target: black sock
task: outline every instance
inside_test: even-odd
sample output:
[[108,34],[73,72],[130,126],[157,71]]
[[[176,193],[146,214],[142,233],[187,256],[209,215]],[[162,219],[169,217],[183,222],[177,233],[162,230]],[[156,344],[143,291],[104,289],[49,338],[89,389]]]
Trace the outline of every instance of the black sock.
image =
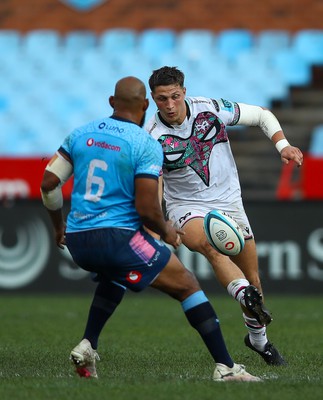
[[111,282],[104,282],[99,282],[99,283],[96,289],[92,303],[89,312],[87,323],[83,337],[89,340],[93,349],[97,349],[99,336],[106,322],[110,317],[113,313],[116,308],[121,301],[125,292],[125,288],[122,287]]
[[230,367],[232,367],[234,363],[227,349],[221,330],[218,318],[212,306],[207,299],[202,291],[195,293],[185,300],[182,304],[185,314],[191,326],[197,330],[209,351],[215,362],[224,364]]

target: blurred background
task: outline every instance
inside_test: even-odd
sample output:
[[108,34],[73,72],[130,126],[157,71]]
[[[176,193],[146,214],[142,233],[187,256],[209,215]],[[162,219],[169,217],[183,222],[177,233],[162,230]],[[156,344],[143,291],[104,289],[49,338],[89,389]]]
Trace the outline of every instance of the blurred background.
[[[257,239],[261,273],[268,292],[322,293],[323,267],[323,41],[323,3],[315,0],[295,2],[288,0],[257,2],[250,0],[215,1],[207,0],[167,0],[160,2],[152,0],[16,0],[2,0],[0,6],[0,292],[70,291],[87,290],[90,286],[88,276],[74,265],[66,251],[59,251],[53,244],[48,218],[40,202],[39,185],[47,161],[71,130],[93,119],[112,114],[108,99],[117,80],[128,75],[135,75],[147,83],[153,69],[166,65],[179,67],[186,75],[187,95],[220,98],[268,107],[278,118],[291,144],[300,147],[305,155],[304,165],[298,169],[291,165],[283,166],[275,148],[259,129],[235,127],[230,129],[230,140],[239,171],[245,205]],[[214,288],[214,279],[206,260],[181,248],[180,255],[189,268],[195,271],[206,287]],[[71,184],[65,187],[64,196],[68,207]],[[151,100],[147,119],[156,111]]]

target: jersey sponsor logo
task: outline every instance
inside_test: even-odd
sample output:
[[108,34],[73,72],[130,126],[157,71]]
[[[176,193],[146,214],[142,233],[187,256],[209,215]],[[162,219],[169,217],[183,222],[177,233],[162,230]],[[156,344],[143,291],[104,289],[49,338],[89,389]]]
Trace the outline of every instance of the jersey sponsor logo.
[[158,259],[160,255],[160,252],[158,251],[157,250],[154,256],[147,265],[148,267],[152,267],[153,265]]
[[246,227],[243,227],[242,231],[243,231],[244,238],[247,239],[251,238],[254,236],[251,233],[251,231],[249,227],[248,226],[244,226]]
[[191,101],[192,103],[193,104],[199,104],[203,103],[206,104],[210,104],[210,101],[206,100],[199,100],[196,99]]
[[225,109],[231,110],[232,108],[232,103],[227,100],[223,99],[221,99],[222,102]]
[[164,168],[169,171],[187,167],[191,167],[202,180],[206,186],[209,186],[210,175],[209,166],[209,159],[214,145],[221,142],[227,142],[228,138],[225,126],[218,116],[209,111],[198,113],[192,125],[191,135],[186,139],[173,135],[161,135],[158,140],[162,144],[164,155]]
[[140,259],[146,263],[148,263],[154,256],[156,252],[155,248],[148,242],[140,232],[137,232],[132,238],[129,243],[131,248],[134,252]]
[[155,129],[157,125],[156,121],[148,132],[150,135],[154,129]]
[[87,146],[91,147],[94,146],[102,148],[109,150],[116,151],[120,152],[121,151],[121,147],[119,146],[112,145],[104,141],[96,141],[92,138],[91,138],[87,140]]
[[126,276],[126,280],[130,283],[134,284],[140,282],[140,281],[142,278],[142,274],[138,271],[130,271]]
[[119,133],[123,133],[124,131],[124,129],[114,125],[110,125],[104,122],[101,122],[98,126],[99,129],[104,129],[110,131]]
[[191,212],[186,213],[184,216],[183,216],[179,218],[179,222],[181,225],[183,221],[184,222],[187,218],[187,217],[191,216]]

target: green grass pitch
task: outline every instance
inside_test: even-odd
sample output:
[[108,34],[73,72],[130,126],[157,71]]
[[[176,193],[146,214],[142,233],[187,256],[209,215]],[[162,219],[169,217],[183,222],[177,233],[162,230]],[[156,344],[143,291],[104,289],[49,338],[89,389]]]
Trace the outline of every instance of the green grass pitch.
[[269,338],[280,350],[289,362],[288,368],[268,367],[259,357],[244,346],[243,339],[246,332],[238,305],[230,297],[218,296],[209,296],[219,316],[228,347],[235,361],[246,365],[248,371],[264,378],[262,383],[212,382],[213,362],[196,333],[188,324],[179,304],[165,295],[160,295],[150,291],[140,294],[127,293],[122,303],[105,328],[100,340],[99,352],[101,360],[97,365],[99,380],[88,380],[77,377],[68,359],[69,352],[81,339],[92,294],[81,296],[26,296],[2,295],[0,311],[0,400],[14,399],[43,400],[47,399],[68,400],[104,399],[115,400],[206,400],[210,399],[239,400],[299,399],[316,400],[323,397],[323,297],[289,297],[267,296],[266,303],[273,314],[274,320],[268,328]]

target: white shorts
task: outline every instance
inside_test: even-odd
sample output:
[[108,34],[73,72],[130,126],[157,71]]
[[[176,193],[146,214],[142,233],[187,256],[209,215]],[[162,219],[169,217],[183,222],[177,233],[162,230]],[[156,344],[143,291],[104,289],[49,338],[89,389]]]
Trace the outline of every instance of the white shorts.
[[197,202],[181,204],[172,203],[172,205],[167,211],[167,218],[173,221],[176,227],[181,228],[190,220],[196,218],[203,218],[210,211],[217,209],[224,211],[231,215],[237,222],[240,226],[243,232],[245,240],[252,239],[253,237],[253,233],[247,216],[245,212],[242,200],[238,200],[233,203],[228,204],[224,207],[217,207],[213,204],[201,203]]

